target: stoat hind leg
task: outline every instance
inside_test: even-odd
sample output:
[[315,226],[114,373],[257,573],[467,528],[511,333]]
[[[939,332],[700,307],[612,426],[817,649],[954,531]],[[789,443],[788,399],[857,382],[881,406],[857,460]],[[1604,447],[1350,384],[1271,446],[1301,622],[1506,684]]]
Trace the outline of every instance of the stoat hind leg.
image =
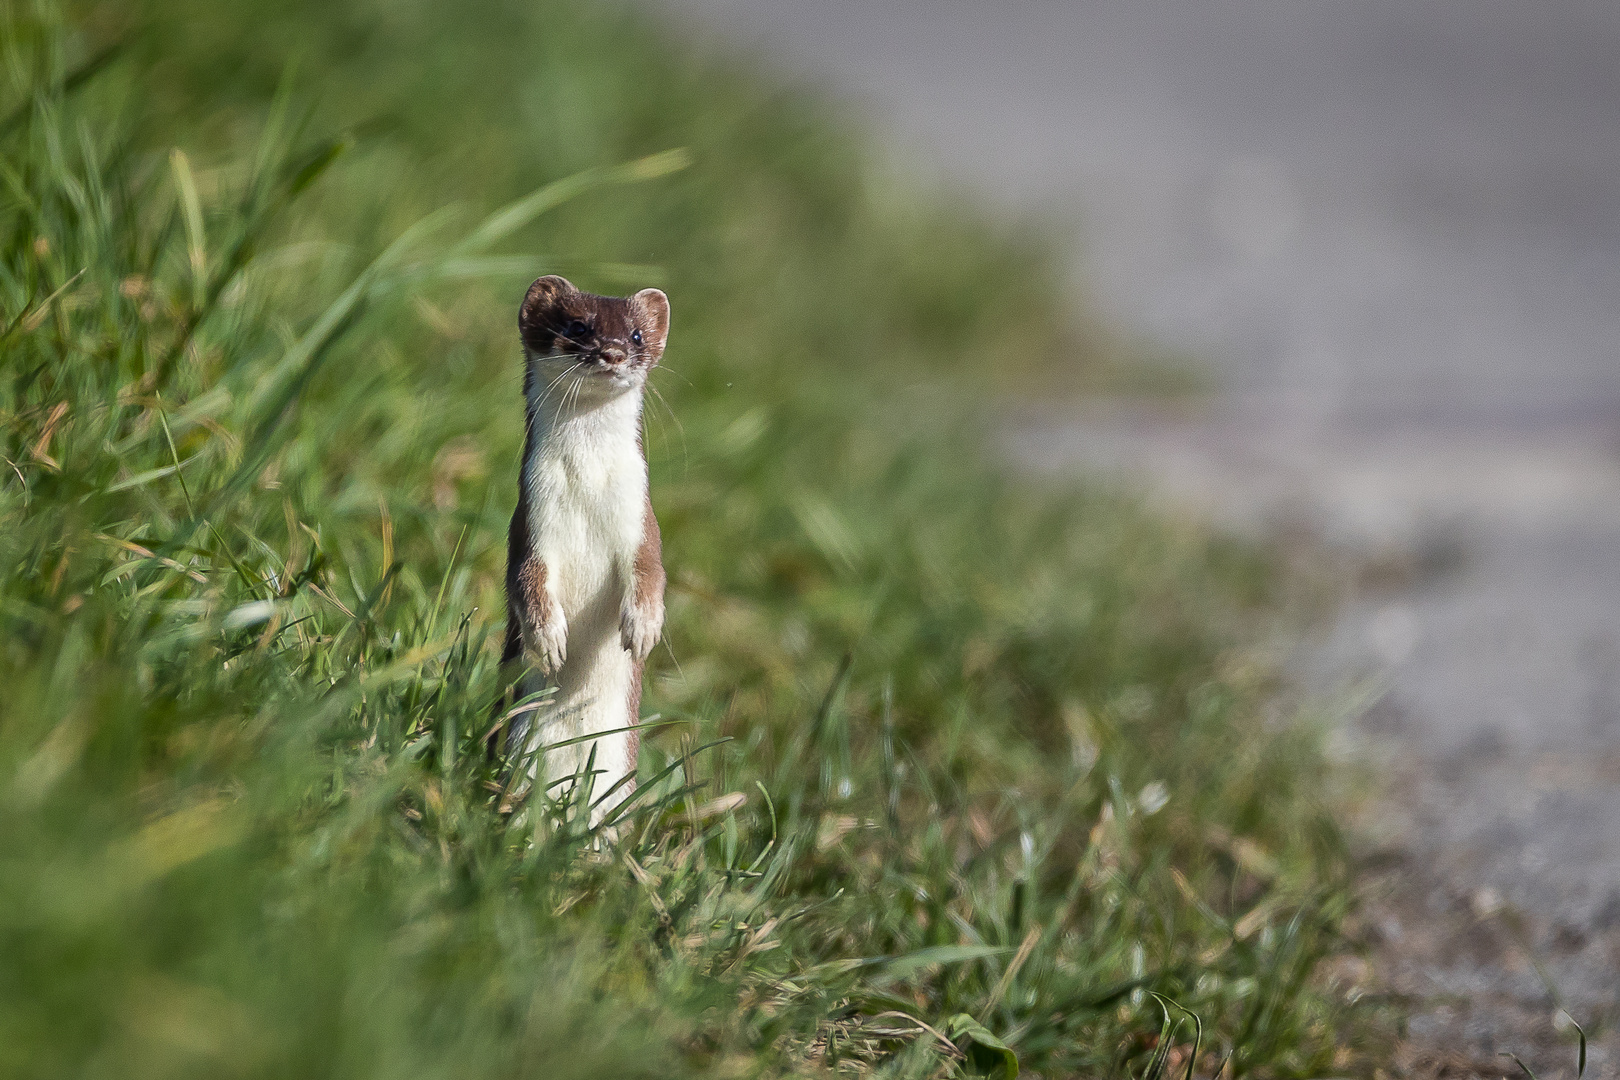
[[[642,536],[632,564],[622,599],[619,624],[620,642],[629,662],[624,715],[629,726],[639,724],[645,662],[661,636],[665,612],[664,603],[666,576],[661,557],[661,536],[649,496],[644,499]],[[615,746],[615,756],[622,756],[625,781],[605,802],[616,806],[634,793],[641,732],[632,730],[622,735],[622,746]]]
[[[568,628],[563,612],[550,587],[548,567],[533,549],[530,539],[527,498],[522,494],[510,524],[506,581],[507,619],[502,665],[514,681],[510,692],[502,698],[502,713],[488,745],[491,754],[504,753],[514,760],[532,748],[542,715],[548,709],[545,702],[522,702],[552,684],[566,659]],[[526,769],[532,779],[536,772],[532,760]],[[505,786],[511,789],[511,774],[507,773]]]

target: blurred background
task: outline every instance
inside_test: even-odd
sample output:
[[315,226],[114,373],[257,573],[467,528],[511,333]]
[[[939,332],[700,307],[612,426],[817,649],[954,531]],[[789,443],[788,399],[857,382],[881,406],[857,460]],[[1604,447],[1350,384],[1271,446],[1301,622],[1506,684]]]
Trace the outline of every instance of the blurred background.
[[[1394,801],[1369,816],[1401,866],[1379,918],[1404,991],[1458,999],[1413,1022],[1448,1037],[1505,1025],[1545,1030],[1560,992],[1597,1014],[1615,1006],[1613,930],[1620,926],[1620,243],[1620,6],[1607,2],[1297,2],[1286,0],[940,3],[923,0],[662,0],[673,13],[703,19],[712,34],[763,49],[801,77],[858,101],[905,162],[1068,232],[1073,281],[1187,392],[1018,409],[1005,437],[1012,461],[1055,474],[1100,470],[1239,529],[1304,534],[1337,548],[1355,568],[1348,601],[1292,661],[1310,687],[1361,687],[1352,731],[1388,770]],[[1505,910],[1525,918],[1519,941],[1487,928]]]
[[[1506,1050],[1548,1074],[1574,1056],[1560,1004],[1593,1029],[1592,1074],[1615,1076],[1620,952],[1620,369],[1611,355],[1620,325],[1620,8],[1601,3],[922,0],[277,0],[30,0],[0,6],[0,808],[0,1076],[880,1076],[1500,1078]],[[670,579],[665,642],[647,668],[640,804],[611,861],[580,815],[537,796],[511,817],[492,812],[513,775],[485,747],[509,674],[498,669],[508,525],[524,431],[514,310],[530,280],[557,271],[594,293],[665,287],[676,312],[643,438]]]

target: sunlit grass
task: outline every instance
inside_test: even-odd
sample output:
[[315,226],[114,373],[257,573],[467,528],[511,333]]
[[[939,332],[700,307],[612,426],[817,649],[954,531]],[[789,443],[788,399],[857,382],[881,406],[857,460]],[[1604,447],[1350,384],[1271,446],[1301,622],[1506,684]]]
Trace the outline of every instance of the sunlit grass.
[[[829,120],[724,65],[673,55],[637,17],[581,5],[243,11],[219,22],[173,4],[147,14],[126,55],[78,80],[101,38],[129,31],[104,9],[74,31],[49,8],[7,8],[0,183],[0,601],[0,1072],[24,1075],[937,1075],[979,1070],[1085,1076],[1183,1068],[1304,1077],[1344,1069],[1345,1005],[1312,978],[1346,911],[1341,846],[1321,798],[1330,783],[1314,732],[1275,714],[1268,670],[1245,643],[1277,587],[1261,556],[1099,496],[1022,491],[985,463],[974,408],[996,381],[1074,348],[1041,254],[953,211],[883,190]],[[668,643],[654,654],[647,705],[668,720],[645,739],[638,796],[611,846],[559,809],[495,813],[499,773],[482,752],[499,697],[500,576],[521,424],[513,312],[527,278],[555,268],[601,288],[661,283],[674,297],[672,344],[647,438],[671,581]],[[1193,1061],[1190,1020],[1163,1036],[1155,993],[1201,1018],[1204,1054]],[[482,55],[477,78],[436,58]]]

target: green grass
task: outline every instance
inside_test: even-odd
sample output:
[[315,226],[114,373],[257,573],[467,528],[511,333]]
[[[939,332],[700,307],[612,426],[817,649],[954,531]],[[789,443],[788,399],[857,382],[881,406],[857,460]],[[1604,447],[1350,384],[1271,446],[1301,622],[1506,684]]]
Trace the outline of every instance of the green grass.
[[[1205,1034],[1196,1072],[1309,1077],[1343,1070],[1354,1012],[1314,975],[1348,909],[1343,852],[1322,795],[1333,785],[1314,730],[1279,713],[1271,674],[1252,644],[1283,588],[1263,556],[1097,493],[1031,492],[988,465],[978,405],[998,389],[1064,380],[1088,358],[1042,249],[884,175],[835,116],[728,61],[671,44],[648,16],[585,3],[76,6],[7,2],[0,13],[0,813],[0,1076],[934,1076],[983,1071],[1057,1077],[1160,1073],[1192,1056],[1192,1021],[1164,1036],[1155,992],[1198,1014]],[[521,428],[515,306],[528,279],[547,270],[603,290],[659,284],[673,297],[674,328],[647,439],[671,582],[667,644],[653,655],[646,706],[671,722],[645,738],[639,801],[609,846],[556,806],[498,816],[481,744],[499,694],[500,583]]]

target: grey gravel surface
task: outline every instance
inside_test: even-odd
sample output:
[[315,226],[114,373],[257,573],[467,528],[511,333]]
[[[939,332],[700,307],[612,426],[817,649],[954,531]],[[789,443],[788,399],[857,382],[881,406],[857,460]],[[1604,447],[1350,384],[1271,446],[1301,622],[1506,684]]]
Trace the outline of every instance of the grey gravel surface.
[[[1422,1000],[1404,1062],[1412,1072],[1501,1074],[1497,1050],[1518,1049],[1537,1065],[1567,1067],[1571,1058],[1537,961],[1583,1021],[1620,1022],[1620,222],[1620,3],[1564,0],[978,0],[660,0],[687,28],[756,46],[777,64],[864,106],[909,165],[1070,230],[1076,288],[1155,346],[1205,365],[1218,392],[1194,409],[1126,405],[1024,415],[1008,436],[1021,462],[1106,472],[1244,528],[1305,528],[1359,556],[1409,566],[1397,584],[1363,588],[1295,661],[1304,682],[1325,692],[1359,678],[1383,688],[1353,730],[1391,779],[1385,807],[1369,827],[1387,848],[1375,930],[1385,982]],[[1594,1071],[1615,1076],[1620,1054],[1611,1032],[1593,1054]]]

